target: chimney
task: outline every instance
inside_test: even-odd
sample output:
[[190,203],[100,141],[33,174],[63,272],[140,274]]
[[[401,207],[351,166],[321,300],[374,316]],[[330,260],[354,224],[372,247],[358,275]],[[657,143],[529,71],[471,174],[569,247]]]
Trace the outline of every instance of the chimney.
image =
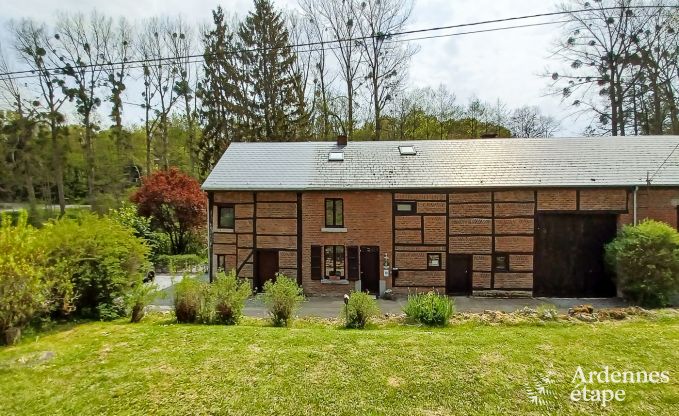
[[340,146],[346,146],[347,144],[347,136],[345,135],[338,135],[337,138],[337,145]]
[[488,138],[497,138],[498,134],[496,133],[482,133],[480,137],[485,139]]

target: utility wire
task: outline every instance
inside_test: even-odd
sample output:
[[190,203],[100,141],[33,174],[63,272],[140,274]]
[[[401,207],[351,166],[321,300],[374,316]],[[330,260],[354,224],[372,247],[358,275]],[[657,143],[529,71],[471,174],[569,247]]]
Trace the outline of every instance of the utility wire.
[[677,143],[677,144],[672,150],[662,163],[660,165],[654,173],[649,178],[647,175],[647,184],[650,185],[653,180],[663,167],[669,160],[675,152],[679,147],[679,143]]
[[[386,43],[391,43],[408,42],[440,38],[492,32],[541,26],[559,24],[569,22],[565,20],[554,21],[501,27],[471,31],[459,32],[419,37],[400,39],[390,39],[383,41]],[[122,63],[112,64],[100,64],[96,66],[103,66],[110,70],[133,69],[138,69],[146,67],[147,65],[132,64],[128,65],[129,61],[122,66]],[[340,45],[324,47],[323,49],[313,48],[300,50],[296,48],[295,53],[307,53],[340,49]],[[13,77],[0,74],[0,80],[16,80],[28,78],[33,78],[40,75],[31,73]],[[170,62],[169,64],[175,64],[179,65],[197,63],[203,62],[203,58],[184,60],[189,57],[179,57],[182,62]],[[159,57],[157,65],[169,65],[166,63],[161,63]],[[167,58],[177,60],[178,58]]]
[[[237,48],[224,52],[225,55],[247,52],[263,52],[280,49],[315,46],[324,46],[328,44],[359,41],[377,38],[388,40],[395,36],[399,36],[420,33],[475,26],[545,17],[590,12],[592,8],[574,10],[551,12],[497,19],[418,29],[382,34],[374,34],[351,38],[345,38],[311,42],[275,47],[252,48],[248,49]],[[168,57],[148,58],[118,62],[112,62],[71,66],[71,69],[79,69],[113,65],[142,64],[180,59],[203,58],[217,54],[193,54],[179,57]],[[36,77],[35,70],[20,70],[0,73],[0,77],[7,77],[13,75],[29,74]],[[677,8],[673,6],[632,6],[624,8],[628,10],[655,8]],[[67,67],[53,67],[44,69],[45,72],[63,70]],[[484,31],[464,33],[467,34],[509,29],[509,27],[502,29],[488,29]],[[596,10],[619,10],[621,7],[605,7]],[[542,24],[556,24],[550,21]],[[518,27],[528,27],[523,25]]]

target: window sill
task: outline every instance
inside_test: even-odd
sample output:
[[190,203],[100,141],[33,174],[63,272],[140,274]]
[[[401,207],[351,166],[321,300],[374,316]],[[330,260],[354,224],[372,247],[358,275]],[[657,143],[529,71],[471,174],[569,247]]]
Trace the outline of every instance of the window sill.
[[321,228],[321,232],[334,233],[345,233],[347,232],[347,228],[335,228],[323,227],[325,228]]
[[233,233],[236,231],[232,228],[216,228],[215,227],[214,232]]
[[321,284],[340,285],[348,285],[349,283],[350,282],[346,279],[338,280],[322,279],[321,282]]

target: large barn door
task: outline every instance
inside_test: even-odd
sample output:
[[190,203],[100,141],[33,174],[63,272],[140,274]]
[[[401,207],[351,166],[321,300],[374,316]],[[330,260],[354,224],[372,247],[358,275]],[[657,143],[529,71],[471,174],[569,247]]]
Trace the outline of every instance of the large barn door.
[[612,240],[616,234],[616,215],[539,214],[537,218],[534,287],[534,296],[563,297],[614,297],[616,293],[615,285],[604,263],[604,245]]

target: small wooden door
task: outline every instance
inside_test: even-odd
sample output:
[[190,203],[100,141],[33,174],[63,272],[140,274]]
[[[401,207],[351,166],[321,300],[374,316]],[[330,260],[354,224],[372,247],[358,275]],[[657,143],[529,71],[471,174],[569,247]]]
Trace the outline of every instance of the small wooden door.
[[379,294],[380,268],[380,260],[379,247],[373,246],[360,246],[360,267],[361,289],[364,293],[366,291],[372,294]]
[[255,273],[256,271],[255,287],[256,291],[261,292],[266,281],[271,280],[275,280],[275,275],[278,271],[279,254],[277,250],[256,250],[256,264]]
[[471,295],[472,291],[471,274],[471,256],[467,255],[459,255],[449,254],[447,259],[446,268],[446,293],[450,295],[462,295],[466,296]]

